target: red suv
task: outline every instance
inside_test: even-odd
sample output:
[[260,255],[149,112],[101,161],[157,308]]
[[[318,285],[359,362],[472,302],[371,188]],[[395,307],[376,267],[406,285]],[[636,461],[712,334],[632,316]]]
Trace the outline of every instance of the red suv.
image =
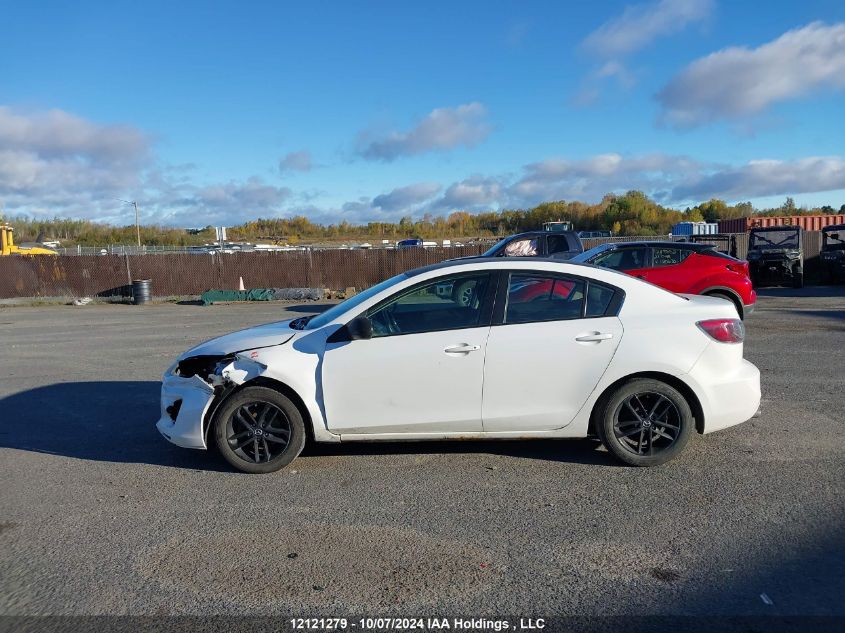
[[726,298],[734,303],[741,319],[753,311],[757,296],[749,277],[748,263],[717,251],[713,245],[681,242],[630,242],[626,243],[606,243],[574,257],[570,261],[591,264],[625,272],[676,293],[699,294]]

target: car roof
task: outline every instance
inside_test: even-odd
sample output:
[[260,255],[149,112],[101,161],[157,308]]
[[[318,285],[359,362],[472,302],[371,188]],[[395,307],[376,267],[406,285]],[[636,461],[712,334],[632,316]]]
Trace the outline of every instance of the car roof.
[[668,247],[699,251],[710,250],[714,247],[712,244],[689,242],[659,241],[633,241],[631,242],[608,242],[597,246],[589,250],[599,249],[608,250],[616,248],[631,247],[660,247],[664,248]]
[[845,230],[845,224],[837,224],[835,225],[829,225],[821,229],[822,231],[839,230]]
[[537,230],[533,230],[510,235],[503,238],[499,241],[510,240],[518,238],[535,237],[545,235],[558,235],[567,234],[577,236],[577,232],[572,230],[557,230],[551,231]]
[[507,268],[516,264],[518,268],[533,268],[538,264],[554,264],[562,266],[576,266],[599,271],[617,273],[629,277],[623,273],[591,264],[576,262],[550,257],[526,257],[522,256],[502,257],[486,257],[479,255],[451,259],[410,270],[404,272],[407,277],[413,277],[434,271],[445,270],[462,266],[483,263],[489,264],[491,268]]

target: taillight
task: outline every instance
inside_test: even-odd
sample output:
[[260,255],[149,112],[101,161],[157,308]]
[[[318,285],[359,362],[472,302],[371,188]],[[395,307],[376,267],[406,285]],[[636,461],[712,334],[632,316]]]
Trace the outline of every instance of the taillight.
[[744,341],[745,330],[742,321],[738,319],[712,319],[697,322],[696,325],[705,333],[713,339],[719,342],[726,343],[740,343]]

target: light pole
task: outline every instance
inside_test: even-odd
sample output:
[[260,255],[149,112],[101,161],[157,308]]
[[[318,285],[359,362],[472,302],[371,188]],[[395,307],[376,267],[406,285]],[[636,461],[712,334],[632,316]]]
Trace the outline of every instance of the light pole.
[[135,221],[136,229],[137,245],[139,249],[141,245],[140,235],[139,222],[139,213],[137,203],[134,201],[129,201],[121,199],[116,199],[122,202],[133,205],[135,212]]

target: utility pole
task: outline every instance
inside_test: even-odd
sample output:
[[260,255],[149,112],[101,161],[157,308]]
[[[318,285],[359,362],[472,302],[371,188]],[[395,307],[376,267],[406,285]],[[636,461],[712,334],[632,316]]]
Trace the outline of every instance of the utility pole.
[[139,219],[139,213],[137,204],[135,201],[131,201],[120,199],[116,199],[124,203],[133,205],[135,212],[135,219],[136,231],[137,245],[140,250],[141,244],[140,236]]
[[140,237],[139,218],[139,213],[137,203],[133,201],[132,203],[134,207],[135,211],[135,219],[136,229],[137,245],[140,249],[141,243]]

